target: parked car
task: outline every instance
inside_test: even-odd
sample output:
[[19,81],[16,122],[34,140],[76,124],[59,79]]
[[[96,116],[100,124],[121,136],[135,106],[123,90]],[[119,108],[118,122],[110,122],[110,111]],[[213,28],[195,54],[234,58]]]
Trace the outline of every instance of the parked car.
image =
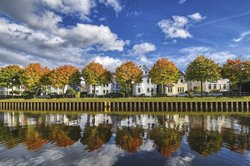
[[[191,96],[196,97],[201,97],[201,95],[202,97],[201,92],[197,92],[199,93],[195,93]],[[208,95],[207,92],[203,92],[203,96],[207,96]]]
[[220,92],[212,92],[208,94],[208,96],[215,97],[220,97],[224,95]]
[[175,97],[188,97],[188,94],[184,93],[180,93]]
[[120,97],[124,97],[125,96],[121,93],[117,92],[112,92],[108,94],[104,97],[116,98]]

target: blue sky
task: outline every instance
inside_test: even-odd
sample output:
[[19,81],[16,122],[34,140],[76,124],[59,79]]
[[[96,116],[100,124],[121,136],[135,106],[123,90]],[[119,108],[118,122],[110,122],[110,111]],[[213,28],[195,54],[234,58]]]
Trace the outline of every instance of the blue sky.
[[246,59],[250,59],[250,1],[246,0],[222,0],[218,1],[214,0],[201,1],[193,0],[52,0],[0,0],[0,66],[4,66],[8,64],[18,64],[24,66],[32,62],[39,62],[50,67],[66,64],[70,64],[78,66],[81,68],[90,62],[95,61],[101,63],[108,69],[113,70],[119,65],[127,60],[131,60],[135,62],[139,65],[145,64],[150,67],[158,58],[166,57],[175,63],[181,70],[185,70],[186,65],[197,56],[202,54],[222,64],[228,59],[240,57]]

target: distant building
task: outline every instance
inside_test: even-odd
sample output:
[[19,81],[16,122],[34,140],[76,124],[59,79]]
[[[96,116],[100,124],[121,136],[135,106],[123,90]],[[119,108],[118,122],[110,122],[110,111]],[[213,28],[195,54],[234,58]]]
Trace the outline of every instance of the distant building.
[[[11,95],[12,89],[13,88],[1,87],[0,88],[0,95]],[[20,92],[21,92],[25,91],[25,87],[23,86],[14,86],[13,89],[13,91]]]
[[[203,85],[202,89],[204,92],[208,92],[215,91],[225,92],[230,90],[230,86],[229,79],[222,79],[220,78],[219,80],[212,82],[207,82],[207,81],[203,83]],[[190,90],[201,89],[201,85],[200,81],[196,81],[192,82],[189,82],[188,85],[188,90]]]

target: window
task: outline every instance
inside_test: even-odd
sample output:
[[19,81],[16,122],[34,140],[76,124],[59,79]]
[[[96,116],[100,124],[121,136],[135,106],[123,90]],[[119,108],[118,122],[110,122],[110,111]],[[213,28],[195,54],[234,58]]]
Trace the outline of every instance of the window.
[[147,83],[150,83],[150,78],[147,78]]
[[138,93],[141,93],[141,88],[139,86],[138,91]]
[[96,94],[100,93],[98,92],[100,91],[96,90]]
[[145,71],[145,75],[149,74],[147,73],[149,72]]
[[211,84],[208,84],[208,89],[211,89]]
[[182,83],[184,82],[184,78],[182,76],[180,79],[181,84]]
[[107,93],[109,93],[108,89],[106,92]]
[[168,93],[172,93],[172,87],[168,87]]
[[226,84],[223,84],[223,89],[227,89],[226,86]]
[[217,89],[217,85],[215,83],[213,86],[213,89]]
[[105,90],[103,90],[104,95],[105,94]]
[[150,88],[147,88],[147,93],[150,93]]
[[178,92],[184,92],[184,87],[178,87]]

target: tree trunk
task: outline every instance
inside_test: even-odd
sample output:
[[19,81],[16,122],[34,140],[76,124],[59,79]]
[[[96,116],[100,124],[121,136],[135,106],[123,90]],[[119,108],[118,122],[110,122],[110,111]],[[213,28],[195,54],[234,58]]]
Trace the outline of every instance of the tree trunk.
[[130,84],[130,92],[131,98],[133,95],[133,86],[134,85]]
[[13,95],[13,90],[14,92],[13,87],[14,86],[11,87],[12,91],[12,97]]
[[93,96],[95,97],[96,87],[95,83],[93,86],[94,90]]
[[203,97],[203,81],[201,81],[201,97]]

